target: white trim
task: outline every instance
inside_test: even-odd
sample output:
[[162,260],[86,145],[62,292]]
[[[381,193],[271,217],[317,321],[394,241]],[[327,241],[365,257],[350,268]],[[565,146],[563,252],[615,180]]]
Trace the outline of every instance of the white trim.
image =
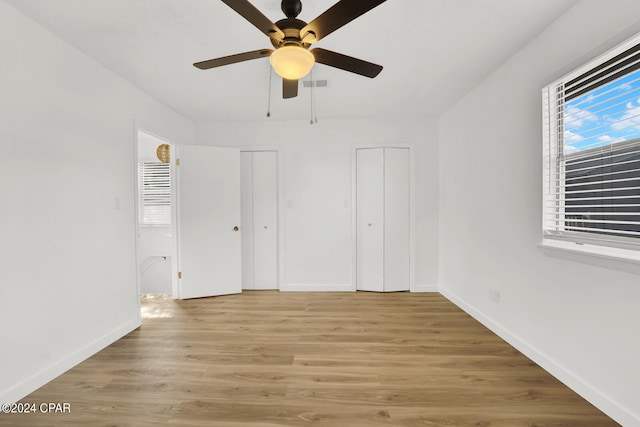
[[138,195],[139,189],[139,174],[137,173],[139,153],[139,139],[140,129],[134,120],[133,158],[134,166],[134,200],[134,238],[134,259],[136,271],[135,278],[136,291],[134,296],[136,300],[137,314],[137,319],[140,324],[142,319],[141,314],[141,300],[140,296],[141,292],[141,288],[140,247],[140,227],[138,215],[139,209],[139,199]]
[[409,211],[410,221],[409,227],[410,227],[410,289],[411,292],[419,292],[415,282],[416,258],[416,208],[416,148],[414,144],[409,144],[409,168],[410,202],[410,207]]
[[420,293],[438,293],[440,290],[438,285],[437,284],[433,285],[423,284],[415,284],[414,289],[411,290],[411,292]]
[[285,284],[281,286],[280,291],[287,292],[352,292],[354,291],[353,287],[351,283],[347,283],[345,284]]
[[415,194],[416,180],[416,145],[412,143],[354,143],[350,145],[351,181],[351,201],[350,205],[351,213],[350,239],[351,243],[351,258],[352,256],[351,269],[352,283],[350,291],[357,291],[357,249],[356,231],[357,227],[356,196],[356,190],[357,186],[356,177],[356,171],[357,159],[356,154],[358,149],[385,148],[405,148],[409,150],[409,180],[410,190],[409,201],[410,205],[409,209],[410,221],[409,219],[410,237],[410,258],[409,262],[410,276],[410,292],[422,292],[416,290],[415,277],[415,239],[416,221],[415,216],[416,198]]
[[351,245],[351,291],[356,292],[357,290],[357,232],[357,212],[356,208],[357,192],[357,147],[352,146],[350,149],[350,167],[351,189],[350,212],[351,220],[350,218],[349,238]]
[[544,239],[538,246],[544,249],[549,249],[566,252],[576,253],[608,259],[612,259],[618,261],[624,261],[634,263],[640,263],[640,251],[583,243],[553,239]]
[[555,80],[552,84],[556,85],[564,81],[569,81],[589,71],[595,67],[607,61],[631,48],[640,42],[640,34],[637,34],[613,47],[601,54],[596,56],[592,59],[583,65],[566,74],[562,77]]
[[5,403],[10,403],[17,402],[44,385],[105,348],[124,336],[130,333],[141,325],[139,319],[133,319],[90,343],[86,346],[73,353],[15,385],[4,391],[0,394],[0,402]]
[[177,152],[177,146],[174,144],[170,144],[170,156],[171,195],[171,272],[172,276],[171,280],[172,284],[172,295],[173,299],[180,299],[180,289],[178,275],[179,270],[178,259],[178,244],[177,240],[178,232],[178,203],[177,180],[177,170],[176,166]]
[[440,293],[453,303],[533,361],[581,396],[617,422],[625,426],[640,426],[640,414],[636,414],[629,408],[623,406],[566,367],[562,365],[502,325],[483,314],[457,295],[441,287]]

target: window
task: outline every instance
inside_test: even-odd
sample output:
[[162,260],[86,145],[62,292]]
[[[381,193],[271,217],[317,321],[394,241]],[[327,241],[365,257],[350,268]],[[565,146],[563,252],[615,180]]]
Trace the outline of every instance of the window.
[[171,191],[170,166],[168,163],[156,162],[140,162],[138,165],[138,206],[139,210],[138,215],[139,225],[171,225]]
[[575,244],[640,250],[640,34],[625,43],[543,89],[543,232],[545,238]]

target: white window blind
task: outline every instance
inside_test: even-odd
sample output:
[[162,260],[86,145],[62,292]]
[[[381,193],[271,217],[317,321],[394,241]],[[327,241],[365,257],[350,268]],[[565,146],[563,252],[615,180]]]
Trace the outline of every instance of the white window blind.
[[155,162],[140,162],[138,165],[138,195],[139,201],[138,206],[139,210],[138,215],[140,225],[171,225],[171,190],[170,167],[169,163]]
[[543,231],[546,238],[616,247],[640,249],[640,34],[630,40],[543,89]]

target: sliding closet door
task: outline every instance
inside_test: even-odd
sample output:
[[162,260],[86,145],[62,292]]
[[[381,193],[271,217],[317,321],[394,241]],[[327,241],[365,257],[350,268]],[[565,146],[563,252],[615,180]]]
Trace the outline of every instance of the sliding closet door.
[[384,292],[406,291],[410,289],[410,166],[408,148],[367,148],[356,150],[356,290]]
[[384,204],[384,258],[385,262],[384,275],[384,288],[385,292],[402,291],[408,291],[410,287],[410,214],[409,209],[410,203],[409,180],[409,148],[385,148],[384,159],[384,193],[385,197]]
[[356,290],[375,291],[380,292],[384,291],[384,159],[384,150],[380,148],[356,150],[356,241],[356,271]]
[[273,151],[255,152],[241,152],[242,236],[242,289],[278,289],[278,201],[277,152]]
[[254,227],[253,231],[254,239],[253,243],[254,253],[254,277],[255,289],[278,289],[278,238],[277,221],[278,215],[277,152],[273,151],[253,152],[253,205]]

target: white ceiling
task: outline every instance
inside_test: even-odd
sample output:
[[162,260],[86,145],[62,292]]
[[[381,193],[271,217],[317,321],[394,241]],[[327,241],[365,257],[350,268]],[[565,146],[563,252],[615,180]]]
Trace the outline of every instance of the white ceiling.
[[[369,79],[319,64],[314,67],[313,79],[328,79],[330,87],[315,89],[314,94],[318,118],[343,118],[420,117],[440,114],[576,2],[578,0],[389,0],[321,41],[315,45],[383,65],[384,69],[376,79]],[[267,108],[269,83],[269,62],[266,58],[203,71],[191,66],[194,62],[272,46],[268,38],[219,0],[5,0],[63,39],[194,122],[222,120],[264,120]],[[282,101],[280,79],[274,73],[271,104],[272,119],[308,119],[310,114],[310,92],[302,87],[297,98]],[[337,0],[303,0],[303,10],[298,18],[309,22],[333,4]],[[275,22],[283,17],[279,0],[254,0],[253,4]]]

